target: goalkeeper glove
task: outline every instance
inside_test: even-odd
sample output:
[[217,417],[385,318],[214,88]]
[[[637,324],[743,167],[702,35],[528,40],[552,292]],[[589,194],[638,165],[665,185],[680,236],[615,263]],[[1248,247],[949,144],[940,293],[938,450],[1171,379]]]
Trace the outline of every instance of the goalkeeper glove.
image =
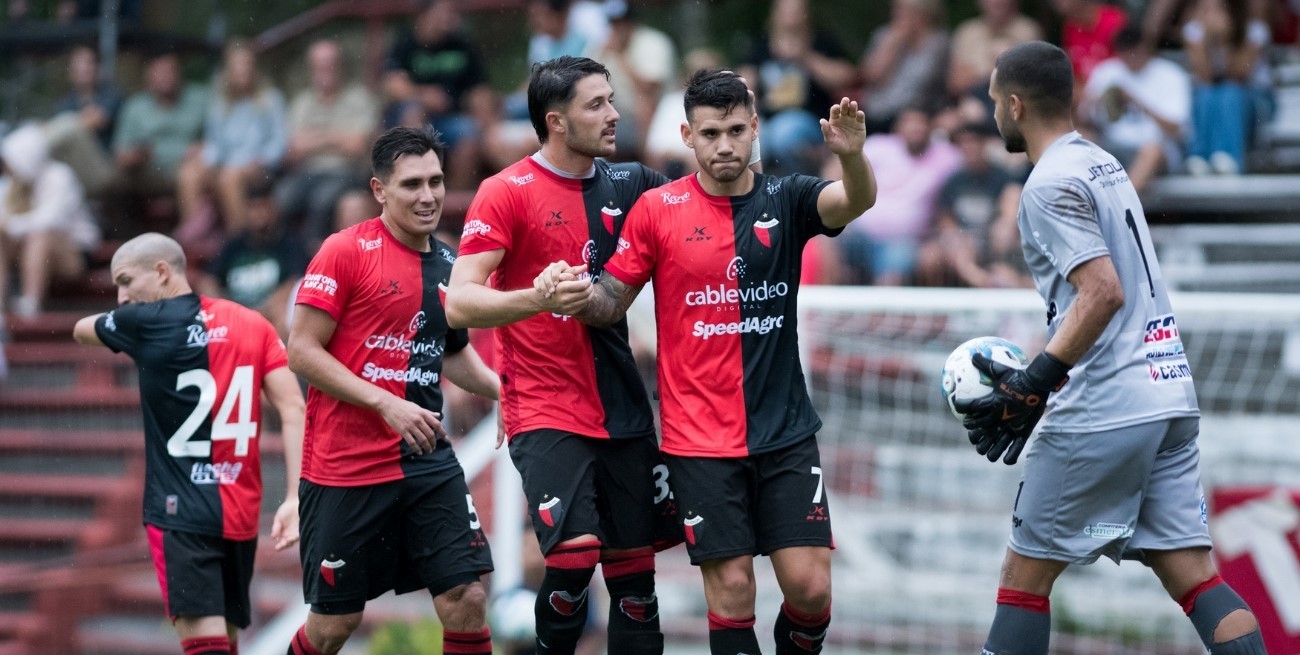
[[1017,369],[994,361],[981,353],[972,354],[972,364],[990,377],[993,383],[993,391],[982,397],[956,404],[955,408],[964,415],[963,424],[970,432],[968,436],[979,453],[994,461],[1006,451],[1005,464],[1014,464],[1030,435],[1046,409],[1047,396],[1061,388],[1068,380],[1069,366],[1048,353],[1043,351],[1025,369]]

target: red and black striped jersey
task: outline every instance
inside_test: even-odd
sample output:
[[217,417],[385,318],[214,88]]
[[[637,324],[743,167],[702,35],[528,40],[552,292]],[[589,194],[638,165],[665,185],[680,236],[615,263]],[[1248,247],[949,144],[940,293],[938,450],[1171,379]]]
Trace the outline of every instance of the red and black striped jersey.
[[[441,413],[443,399],[440,385],[444,353],[455,353],[468,346],[468,332],[448,329],[442,299],[456,255],[448,246],[431,238],[431,252],[415,251],[395,239],[378,217],[331,235],[311,262],[295,301],[327,312],[338,324],[325,349],[356,376],[429,410]],[[444,440],[431,453],[415,454],[377,412],[341,401],[309,385],[302,471],[304,479],[330,486],[362,486],[435,472],[458,466],[452,447]]]
[[839,234],[822,226],[816,198],[829,181],[802,175],[778,178],[756,174],[752,191],[737,197],[707,195],[693,174],[644,194],[632,211],[618,249],[605,270],[627,285],[640,286],[653,280],[658,341],[658,368],[664,453],[697,457],[740,457],[777,450],[814,434],[822,426],[808,396],[799,360],[796,303],[804,244],[816,234]]
[[[628,211],[642,192],[669,181],[665,176],[640,164],[611,164],[597,159],[594,176],[582,179],[564,178],[527,157],[483,182],[468,212],[460,246],[463,256],[501,249],[505,253],[490,282],[500,291],[532,287],[535,276],[552,262],[587,263],[589,275],[598,276],[614,251]],[[502,383],[502,409],[508,435],[539,429],[554,429],[595,438],[631,438],[654,434],[652,409],[629,346],[625,320],[607,328],[591,328],[567,316],[544,313],[496,329],[499,349],[497,360]]]
[[124,305],[100,317],[94,325],[98,338],[112,350],[129,354],[137,364],[146,442],[144,522],[162,528],[239,540],[256,538],[262,495],[260,467],[261,397],[263,378],[268,373],[287,364],[284,346],[268,321],[258,313],[230,301],[188,294],[151,303]]

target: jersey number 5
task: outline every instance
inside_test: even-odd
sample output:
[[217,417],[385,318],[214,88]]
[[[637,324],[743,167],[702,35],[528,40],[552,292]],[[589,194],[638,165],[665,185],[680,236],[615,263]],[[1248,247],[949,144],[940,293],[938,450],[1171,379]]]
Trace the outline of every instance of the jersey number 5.
[[[211,457],[211,442],[221,440],[235,440],[235,456],[244,456],[248,454],[250,440],[256,437],[258,424],[251,420],[254,387],[253,366],[245,365],[236,368],[228,385],[219,410],[212,423],[211,441],[191,441],[217,402],[217,383],[211,372],[205,369],[194,369],[177,375],[176,391],[189,387],[198,387],[200,395],[197,404],[189,415],[167,442],[168,453],[174,457]],[[237,405],[238,409],[237,421],[230,421]]]

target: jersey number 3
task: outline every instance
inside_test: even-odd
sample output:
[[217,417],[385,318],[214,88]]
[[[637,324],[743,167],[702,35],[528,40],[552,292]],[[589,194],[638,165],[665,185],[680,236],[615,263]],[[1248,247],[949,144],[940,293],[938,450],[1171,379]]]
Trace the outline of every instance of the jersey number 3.
[[[221,440],[235,440],[235,456],[244,456],[248,454],[250,440],[256,437],[258,424],[251,419],[254,396],[254,366],[237,366],[227,387],[220,408],[212,422],[211,441],[191,440],[216,404],[218,393],[217,383],[211,372],[205,369],[195,369],[178,374],[176,386],[177,391],[190,387],[198,387],[200,395],[197,404],[189,415],[167,442],[168,453],[174,457],[211,457],[211,442]],[[238,413],[236,420],[231,420],[237,405]]]

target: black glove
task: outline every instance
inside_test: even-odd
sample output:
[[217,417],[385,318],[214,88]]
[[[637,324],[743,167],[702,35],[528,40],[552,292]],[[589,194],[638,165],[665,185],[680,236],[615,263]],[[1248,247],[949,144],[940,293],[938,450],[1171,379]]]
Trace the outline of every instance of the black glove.
[[1060,389],[1068,380],[1069,366],[1044,351],[1024,369],[1013,368],[992,360],[981,353],[972,354],[972,362],[976,368],[990,376],[993,382],[993,392],[980,398],[954,403],[954,407],[964,415],[963,425],[970,431],[969,438],[980,454],[985,454],[993,462],[1006,450],[1005,464],[1013,464],[1045,410],[1047,395]]

